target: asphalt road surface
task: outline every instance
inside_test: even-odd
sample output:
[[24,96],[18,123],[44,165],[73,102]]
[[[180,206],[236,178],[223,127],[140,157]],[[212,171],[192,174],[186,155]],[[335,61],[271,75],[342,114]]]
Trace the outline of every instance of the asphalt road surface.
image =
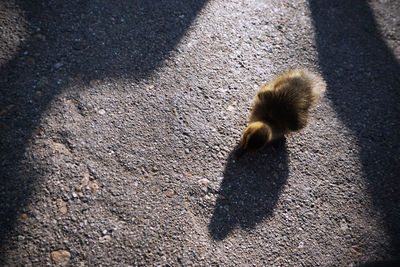
[[[179,266],[355,266],[399,259],[400,249],[400,2],[395,0],[369,1],[288,1],[268,0],[116,1],[100,0],[46,1],[2,0],[0,7],[0,264],[7,266]],[[310,125],[305,129],[276,142],[260,152],[246,154],[238,160],[234,160],[233,153],[245,128],[252,100],[259,86],[290,67],[305,67],[321,73],[328,85],[326,95],[312,111]]]

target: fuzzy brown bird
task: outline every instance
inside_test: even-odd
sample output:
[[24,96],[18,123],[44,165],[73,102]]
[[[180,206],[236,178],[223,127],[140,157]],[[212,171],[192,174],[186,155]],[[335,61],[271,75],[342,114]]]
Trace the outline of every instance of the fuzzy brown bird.
[[288,133],[298,131],[302,129],[308,124],[309,118],[309,110],[325,92],[326,87],[326,83],[320,75],[305,69],[292,69],[276,78],[271,82],[263,85],[256,94],[249,119],[249,124],[245,131],[243,132],[240,145],[242,151],[256,151],[265,147],[268,143],[281,137]]

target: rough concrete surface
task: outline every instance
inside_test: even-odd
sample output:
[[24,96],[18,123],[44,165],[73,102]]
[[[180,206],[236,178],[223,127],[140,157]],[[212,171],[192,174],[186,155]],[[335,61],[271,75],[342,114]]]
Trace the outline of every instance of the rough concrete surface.
[[[154,266],[247,266],[356,266],[381,260],[396,260],[400,253],[400,146],[400,2],[395,0],[369,1],[338,1],[220,0],[164,1],[52,0],[46,1],[2,0],[0,4],[0,264],[7,266]],[[299,66],[319,71],[328,83],[326,95],[312,111],[310,126],[271,145],[261,152],[247,154],[237,161],[232,155],[244,129],[253,97],[259,86],[284,70]]]

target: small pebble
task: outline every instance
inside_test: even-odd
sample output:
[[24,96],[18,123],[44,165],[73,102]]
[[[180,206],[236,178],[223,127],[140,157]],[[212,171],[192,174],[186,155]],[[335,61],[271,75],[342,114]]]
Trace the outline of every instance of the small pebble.
[[53,66],[57,69],[61,68],[63,65],[63,63],[61,62],[59,62],[57,63]]
[[206,185],[210,184],[210,181],[206,178],[202,178],[204,179],[200,179],[198,182],[199,184]]
[[59,209],[62,214],[66,214],[68,210],[67,209],[67,203],[65,202],[61,199],[57,199],[56,203]]
[[57,264],[65,264],[70,260],[71,256],[71,254],[66,250],[57,250],[59,251],[55,251],[51,252],[51,257],[53,261]]
[[176,194],[175,193],[172,189],[168,189],[163,193],[168,197],[172,197]]
[[347,221],[342,220],[340,224],[340,227],[342,231],[347,231],[348,230],[348,226],[346,222]]
[[99,186],[97,181],[95,180],[89,182],[89,187],[93,192],[98,190]]
[[99,240],[100,243],[106,243],[110,241],[111,241],[111,236],[110,235],[106,235],[99,238]]

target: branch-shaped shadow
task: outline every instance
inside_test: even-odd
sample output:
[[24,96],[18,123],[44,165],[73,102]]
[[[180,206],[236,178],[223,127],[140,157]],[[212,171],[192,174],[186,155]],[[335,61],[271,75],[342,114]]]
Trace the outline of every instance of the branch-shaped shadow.
[[[110,1],[106,0],[86,1],[44,1],[16,0],[5,2],[0,8],[9,6],[10,10],[21,9],[20,14],[25,14],[29,36],[14,56],[0,67],[0,204],[0,253],[15,225],[17,216],[21,209],[28,204],[40,174],[29,171],[24,156],[29,141],[35,133],[40,132],[39,123],[42,116],[57,95],[66,90],[72,85],[76,87],[84,87],[92,80],[102,80],[106,78],[123,78],[131,80],[137,80],[148,76],[168,57],[207,0],[179,1],[149,1],[145,0],[133,1]],[[13,17],[5,18],[1,20],[11,24],[1,26],[12,28]],[[12,13],[0,11],[2,17]],[[14,38],[19,36],[17,32],[10,37]]]
[[285,138],[272,144],[261,152],[251,153],[246,154],[238,160],[234,160],[234,152],[231,152],[225,167],[223,180],[220,186],[219,194],[211,221],[209,225],[209,231],[212,238],[216,240],[223,240],[237,225],[247,230],[253,229],[259,223],[268,217],[271,216],[278,200],[280,192],[285,184],[288,176],[288,172],[287,153],[285,143]]
[[312,16],[316,30],[316,41],[321,69],[328,84],[327,96],[332,102],[333,106],[341,119],[357,138],[361,148],[360,155],[361,162],[366,180],[374,205],[384,222],[385,229],[390,238],[393,254],[398,256],[400,252],[400,159],[399,155],[400,137],[400,65],[384,41],[378,29],[372,12],[366,1],[315,1],[310,2]]

